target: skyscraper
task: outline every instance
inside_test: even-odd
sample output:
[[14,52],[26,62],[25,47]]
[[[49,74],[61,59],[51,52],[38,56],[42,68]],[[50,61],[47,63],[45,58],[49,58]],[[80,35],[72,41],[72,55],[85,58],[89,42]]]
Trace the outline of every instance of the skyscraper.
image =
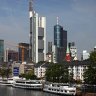
[[83,50],[83,53],[81,57],[81,60],[85,60],[89,59],[90,55],[87,51],[88,50]]
[[59,25],[55,25],[54,28],[54,45],[56,45],[58,47],[62,47],[66,48],[67,46],[67,31],[63,30],[63,27]]
[[30,58],[32,54],[32,61],[36,63],[40,61],[45,61],[46,57],[46,17],[39,17],[38,14],[39,13],[37,13],[33,10],[32,1],[33,0],[30,0],[29,5],[30,20],[30,48],[29,46],[30,50],[30,53],[29,51],[30,55],[29,54]]
[[3,62],[4,60],[4,40],[0,40],[0,62]]
[[48,53],[52,53],[52,42],[48,42]]
[[19,56],[19,61],[23,61],[22,62],[29,60],[29,44],[25,43],[19,43],[18,48],[19,48],[18,52]]
[[63,27],[62,26],[58,24],[58,17],[57,19],[57,23],[54,27],[54,44],[57,48],[57,62],[61,62],[64,61],[64,58],[66,54],[67,44],[67,31],[63,29]]
[[17,61],[18,61],[18,52],[15,50],[8,48],[5,50],[4,58],[5,56],[4,62]]

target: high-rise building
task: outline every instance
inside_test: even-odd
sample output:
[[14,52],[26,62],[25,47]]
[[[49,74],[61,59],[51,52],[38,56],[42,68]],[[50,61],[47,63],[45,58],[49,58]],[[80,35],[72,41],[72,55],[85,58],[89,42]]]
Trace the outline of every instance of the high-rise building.
[[52,45],[52,61],[53,63],[57,63],[57,47],[54,45]]
[[4,40],[0,40],[0,62],[3,62],[4,60]]
[[18,48],[19,48],[18,51],[19,57],[19,61],[23,61],[22,62],[29,60],[29,44],[27,43],[19,43]]
[[48,42],[48,53],[52,53],[52,42]]
[[54,27],[54,44],[57,48],[57,62],[61,62],[64,61],[64,58],[66,54],[67,44],[67,31],[63,29],[63,27],[62,26],[58,24],[58,17],[57,19],[57,23]]
[[[32,1],[32,0],[30,0],[29,5],[30,20],[30,50],[29,54],[32,55],[32,61],[36,63],[40,61],[45,61],[46,59],[46,17],[39,17],[38,14],[39,13],[37,13],[33,10]],[[32,53],[31,51],[32,49]],[[30,54],[31,53],[33,54]]]
[[4,61],[7,62],[14,61],[18,61],[18,52],[15,50],[14,50],[7,48],[5,51],[5,57],[4,55],[5,59]]
[[54,45],[56,45],[58,47],[62,47],[67,48],[67,31],[63,30],[63,27],[59,25],[55,25],[54,28]]
[[81,57],[82,60],[86,60],[89,59],[90,54],[86,51],[88,50],[83,50],[83,53]]

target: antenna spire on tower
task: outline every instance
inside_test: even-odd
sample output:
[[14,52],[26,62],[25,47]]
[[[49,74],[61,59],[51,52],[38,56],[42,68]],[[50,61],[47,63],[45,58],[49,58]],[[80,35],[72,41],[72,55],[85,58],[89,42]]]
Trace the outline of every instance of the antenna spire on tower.
[[33,0],[29,0],[29,11],[33,11]]
[[57,17],[57,24],[58,26],[59,18],[59,17]]

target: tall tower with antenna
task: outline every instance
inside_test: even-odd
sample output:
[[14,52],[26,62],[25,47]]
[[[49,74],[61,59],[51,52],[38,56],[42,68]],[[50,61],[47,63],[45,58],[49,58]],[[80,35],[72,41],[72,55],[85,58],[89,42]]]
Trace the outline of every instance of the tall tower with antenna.
[[30,38],[29,51],[29,58],[32,62],[32,36],[33,32],[32,34],[33,30],[33,20],[34,16],[33,5],[33,0],[29,0],[29,11],[30,23]]
[[41,61],[45,61],[46,57],[46,18],[44,17],[39,17],[38,13],[36,13],[33,9],[33,0],[29,0],[29,9],[30,23],[30,38],[29,51],[29,55],[30,61],[35,62],[33,63],[37,63]]
[[59,17],[57,17],[57,24],[58,26]]
[[57,59],[57,62],[63,62],[64,60],[65,55],[66,56],[67,42],[67,31],[63,29],[64,28],[60,25],[59,24],[59,19],[57,16],[57,21],[55,26],[54,27],[54,44],[56,47],[57,55],[56,53],[57,57],[56,55]]

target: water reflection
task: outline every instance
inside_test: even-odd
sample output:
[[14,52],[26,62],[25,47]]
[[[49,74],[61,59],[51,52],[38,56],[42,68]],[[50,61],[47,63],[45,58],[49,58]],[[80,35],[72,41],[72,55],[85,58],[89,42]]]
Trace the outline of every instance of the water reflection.
[[0,96],[60,96],[58,95],[52,94],[41,91],[34,91],[36,90],[32,91],[34,90],[29,90],[16,88],[5,86],[1,86],[0,84]]

